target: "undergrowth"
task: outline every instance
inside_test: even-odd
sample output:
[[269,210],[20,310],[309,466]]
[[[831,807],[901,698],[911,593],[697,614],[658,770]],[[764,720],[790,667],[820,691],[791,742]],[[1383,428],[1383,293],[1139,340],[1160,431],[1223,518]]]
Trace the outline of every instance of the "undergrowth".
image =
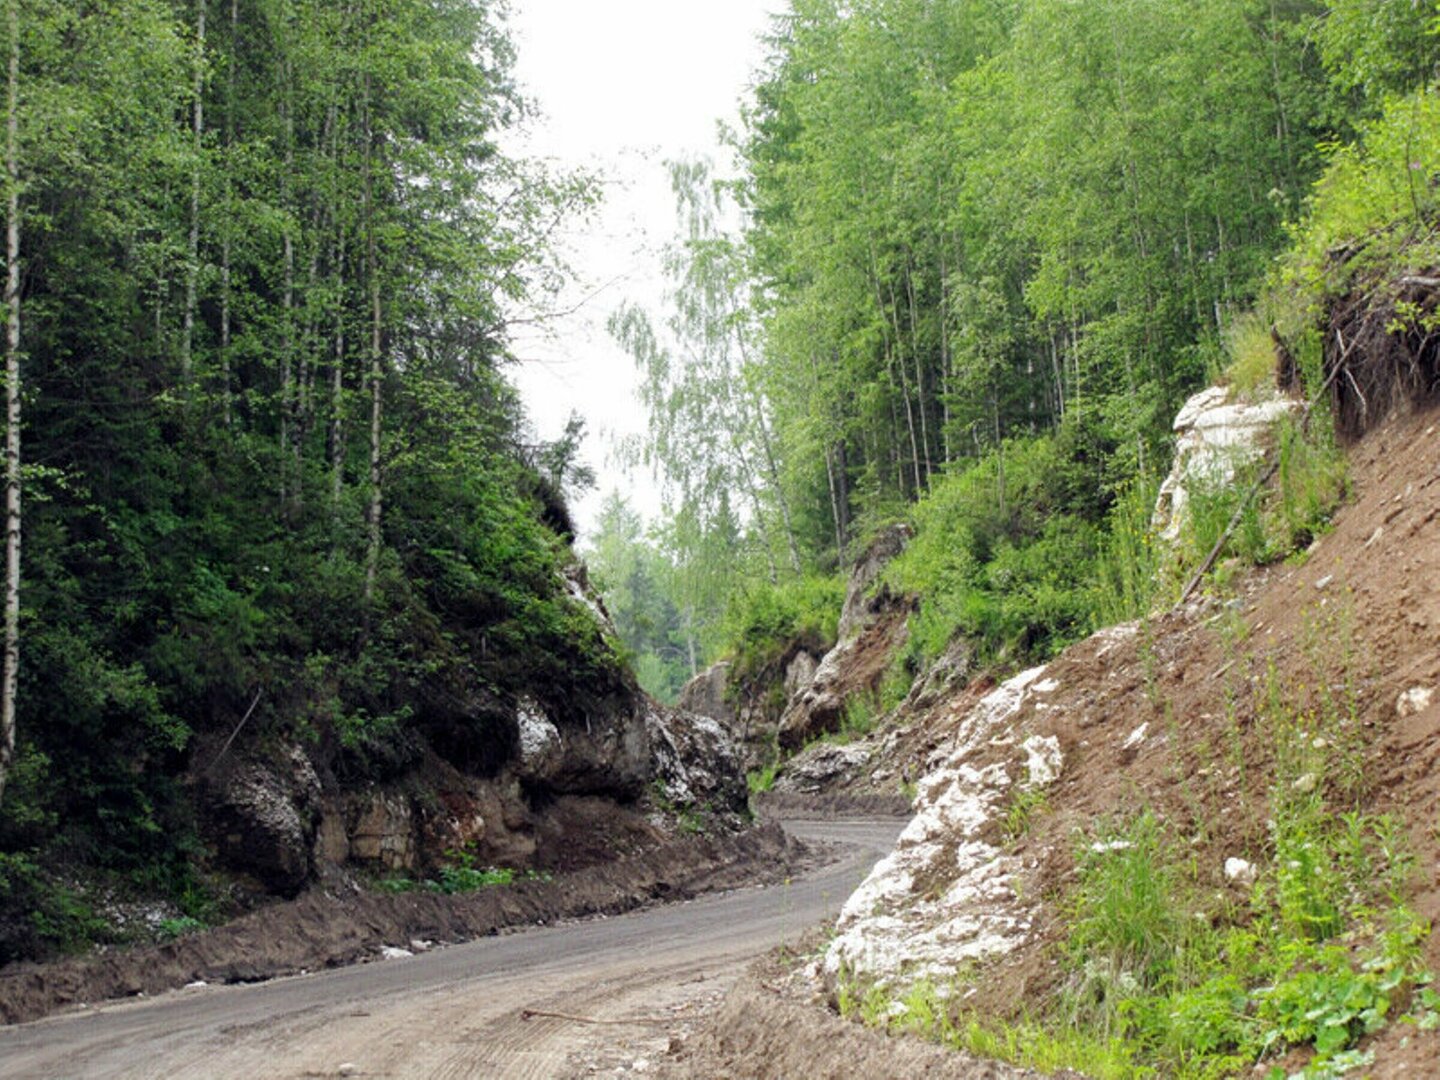
[[402,876],[384,878],[376,881],[376,888],[382,892],[396,894],[420,890],[449,895],[471,892],[486,888],[511,885],[518,880],[531,881],[549,881],[554,876],[547,872],[531,870],[521,871],[506,867],[480,866],[472,851],[452,850],[446,853],[450,861],[441,866],[433,878],[419,880]]

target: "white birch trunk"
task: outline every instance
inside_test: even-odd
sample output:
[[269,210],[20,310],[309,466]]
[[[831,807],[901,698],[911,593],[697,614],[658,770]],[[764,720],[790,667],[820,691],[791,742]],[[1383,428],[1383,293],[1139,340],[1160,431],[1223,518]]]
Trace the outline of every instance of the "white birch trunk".
[[19,185],[17,144],[19,56],[18,0],[9,0],[7,14],[10,43],[7,86],[6,163],[7,194],[6,361],[6,440],[5,447],[6,531],[5,558],[6,568],[3,675],[0,679],[0,797],[15,756],[17,682],[19,658],[19,612],[21,538],[20,411],[20,333],[21,327]]
[[192,177],[190,207],[190,224],[187,253],[186,292],[181,344],[181,379],[188,395],[193,370],[193,344],[197,305],[199,262],[199,233],[201,182],[201,157],[204,127],[203,98],[204,79],[203,70],[206,29],[206,0],[197,0],[195,59],[193,81],[194,99],[192,121],[193,150],[195,155]]

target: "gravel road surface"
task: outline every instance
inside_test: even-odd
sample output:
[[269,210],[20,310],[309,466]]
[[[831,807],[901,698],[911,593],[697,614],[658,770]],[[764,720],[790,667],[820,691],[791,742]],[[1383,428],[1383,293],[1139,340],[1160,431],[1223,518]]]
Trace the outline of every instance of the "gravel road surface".
[[112,1004],[0,1030],[0,1076],[32,1078],[301,1078],[326,1077],[549,1078],[597,1071],[611,1047],[665,1046],[673,1020],[701,995],[712,998],[736,979],[748,961],[833,915],[875,861],[889,850],[904,823],[892,820],[786,821],[786,827],[800,838],[842,845],[838,860],[784,885],[740,890],[618,917],[537,928],[402,958],[254,985],[189,989],[150,1000]]

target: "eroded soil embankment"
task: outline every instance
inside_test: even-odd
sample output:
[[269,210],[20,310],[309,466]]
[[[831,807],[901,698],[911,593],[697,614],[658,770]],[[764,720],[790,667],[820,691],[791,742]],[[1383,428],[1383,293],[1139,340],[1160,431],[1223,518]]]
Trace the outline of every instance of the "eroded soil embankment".
[[274,905],[226,925],[161,945],[45,965],[23,965],[0,974],[0,1022],[13,1023],[32,1020],[72,1005],[164,991],[200,980],[210,983],[251,982],[373,958],[383,945],[404,945],[413,939],[450,943],[492,934],[504,929],[585,916],[626,912],[659,900],[681,900],[707,892],[784,880],[822,857],[772,823],[739,834],[669,840],[646,852],[542,881],[529,881],[452,897],[424,892],[388,895],[359,892],[340,896],[314,891],[292,902]]
[[[776,1080],[800,1076],[815,1080],[849,1080],[858,1076],[925,1077],[940,1080],[1028,1080],[1043,1074],[977,1058],[915,1039],[899,1039],[838,1017],[806,996],[798,983],[783,971],[783,962],[773,955],[755,965],[729,993],[699,1033],[685,1041],[661,1066],[658,1075],[664,1080]],[[1078,1075],[1063,1071],[1052,1076],[1065,1080]]]

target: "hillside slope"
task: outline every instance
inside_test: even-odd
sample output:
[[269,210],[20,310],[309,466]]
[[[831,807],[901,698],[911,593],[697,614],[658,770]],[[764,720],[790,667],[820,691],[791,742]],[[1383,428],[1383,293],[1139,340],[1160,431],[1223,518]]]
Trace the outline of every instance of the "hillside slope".
[[[1204,1015],[1208,984],[1188,985],[1184,949],[1212,948],[1243,982],[1246,963],[1233,952],[1256,935],[1297,933],[1290,952],[1274,958],[1269,973],[1292,991],[1301,977],[1381,970],[1391,976],[1374,1022],[1349,1016],[1334,1026],[1387,1076],[1440,1059],[1440,1037],[1429,1023],[1381,1023],[1405,1014],[1428,1015],[1412,988],[1440,965],[1440,946],[1429,928],[1440,915],[1440,833],[1434,817],[1440,773],[1440,409],[1393,417],[1351,449],[1352,498],[1309,550],[1286,562],[1240,574],[1232,565],[1195,600],[1141,622],[1105,630],[1000,686],[982,680],[920,708],[913,697],[869,737],[841,748],[844,765],[811,789],[893,792],[899,776],[918,779],[914,819],[894,851],[847,903],[831,947],[797,978],[821,983],[832,1002],[884,1026],[917,1027],[958,1040],[965,1023],[1024,1033],[1031,1017],[1066,1016],[1082,1027],[1104,1017],[1134,1046],[1111,1045],[1106,1061],[1129,1063],[1106,1075],[1143,1075],[1140,1045],[1183,1035],[1173,1013],[1169,1026],[1119,1019],[1160,1001]],[[1127,917],[1152,915],[1169,941],[1107,950],[1095,897],[1108,886]],[[1242,1029],[1260,1039],[1279,1019],[1278,998],[1236,983],[1238,1027],[1214,1019],[1216,1047]],[[1264,1058],[1288,1070],[1302,1067],[1329,1020],[1293,1023],[1266,1046]],[[837,748],[820,743],[808,757],[834,760]],[[1251,1043],[1242,1043],[1230,1068],[1240,1070]],[[1187,919],[1208,929],[1196,937],[1183,929]],[[805,753],[786,768],[805,774]]]

